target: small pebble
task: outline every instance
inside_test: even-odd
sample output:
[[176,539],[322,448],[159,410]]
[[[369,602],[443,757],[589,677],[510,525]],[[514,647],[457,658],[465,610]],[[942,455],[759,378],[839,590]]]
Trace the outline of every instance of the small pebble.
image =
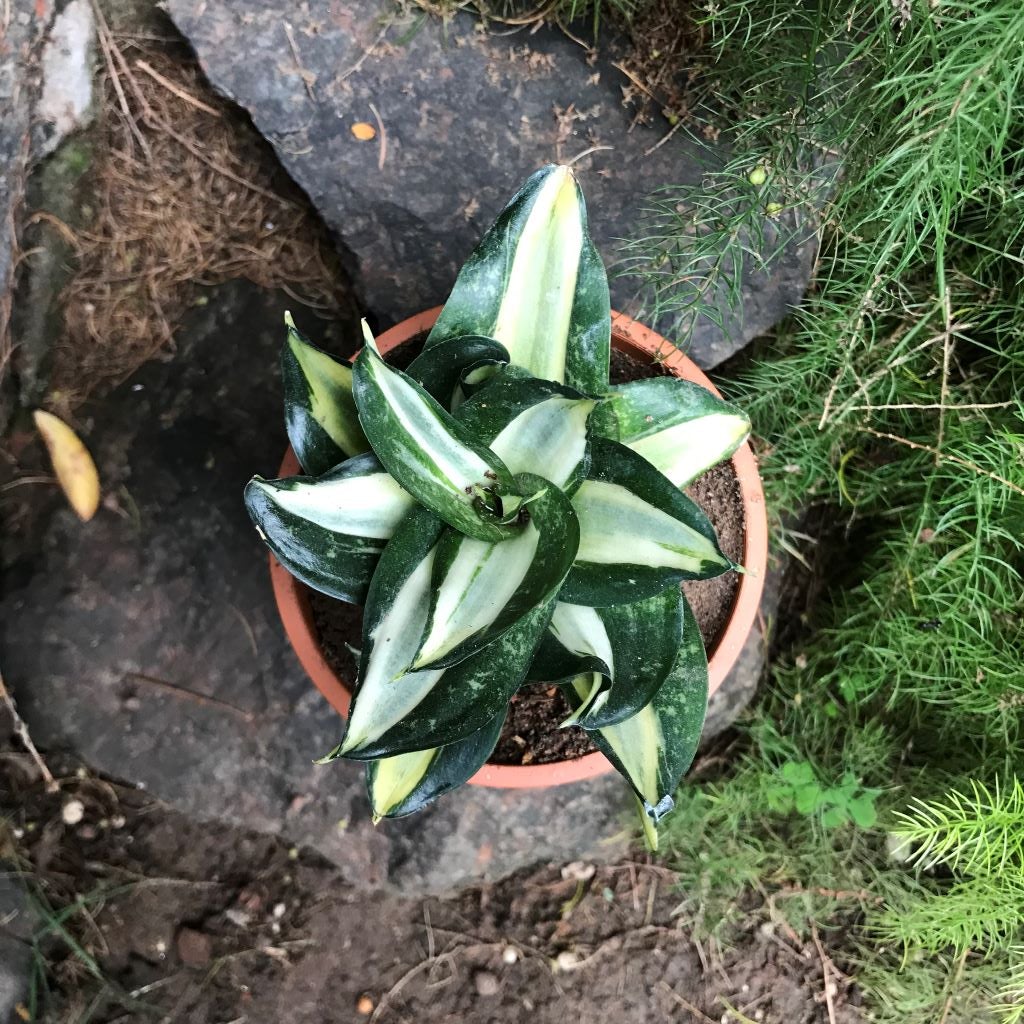
[[503,949],[502,954],[502,959],[505,964],[510,965],[514,964],[518,961],[519,957],[518,951],[514,947],[508,946]]
[[85,811],[84,804],[79,800],[73,799],[65,803],[62,809],[62,818],[64,823],[69,826],[73,826],[79,823],[83,820]]
[[581,861],[574,861],[562,867],[560,876],[564,879],[572,879],[580,881],[586,881],[592,878],[596,871],[595,865]]
[[357,1012],[361,1015],[366,1016],[370,1015],[374,1009],[374,1003],[372,998],[365,993],[359,996],[356,1005]]
[[110,822],[111,827],[116,830],[124,828],[126,824],[126,819],[124,815],[117,814],[111,817]]
[[474,973],[473,979],[476,990],[479,995],[486,997],[490,997],[496,995],[499,991],[500,986],[498,978],[493,974],[487,971],[479,970]]
[[286,912],[286,903],[280,902],[273,907],[272,913],[274,917],[279,919],[283,917]]
[[558,970],[563,972],[573,970],[577,968],[582,960],[581,956],[576,952],[571,950],[565,950],[557,954],[555,961],[555,965]]

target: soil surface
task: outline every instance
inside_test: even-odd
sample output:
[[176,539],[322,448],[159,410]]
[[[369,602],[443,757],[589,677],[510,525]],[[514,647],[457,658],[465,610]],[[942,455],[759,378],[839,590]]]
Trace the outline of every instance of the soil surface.
[[[810,942],[762,923],[755,907],[728,950],[694,935],[688,923],[695,912],[667,870],[641,855],[604,868],[582,863],[523,871],[498,884],[474,886],[448,898],[413,899],[355,891],[325,860],[273,838],[220,825],[199,825],[141,793],[93,776],[70,761],[50,760],[60,792],[47,793],[27,755],[0,745],[0,857],[17,870],[36,898],[56,913],[78,901],[55,925],[37,917],[40,957],[50,991],[36,1020],[63,1024],[88,1018],[94,1024],[147,1020],[201,1024],[220,1022],[315,1024],[326,1022],[505,1024],[563,1024],[568,1013],[581,1022],[621,1020],[625,1024],[750,1020],[772,1024],[827,1024],[822,958]],[[857,994],[842,977],[833,998],[835,1024],[855,1024]],[[77,800],[82,820],[67,810]]]
[[[578,758],[596,749],[586,732],[578,727],[558,728],[571,709],[555,687],[530,685],[512,697],[507,718],[489,763],[504,765],[546,764]],[[742,558],[744,531],[743,509],[732,464],[727,462],[707,472],[685,492],[705,511],[714,526],[723,551],[736,562]],[[362,610],[311,590],[307,591],[326,658],[343,680],[355,680],[357,665],[351,650],[361,648]],[[714,579],[683,583],[683,589],[698,622],[708,653],[712,653],[731,611],[738,584],[737,574],[730,572]],[[610,379],[615,383],[668,374],[662,363],[641,361],[613,349]],[[421,341],[411,341],[388,353],[388,362],[402,368],[421,350]]]

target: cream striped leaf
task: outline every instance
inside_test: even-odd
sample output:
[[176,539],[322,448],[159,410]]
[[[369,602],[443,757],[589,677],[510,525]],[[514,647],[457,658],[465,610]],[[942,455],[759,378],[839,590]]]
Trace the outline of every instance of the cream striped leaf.
[[573,389],[550,382],[520,377],[505,370],[459,409],[458,420],[489,446],[513,473],[533,473],[551,481],[567,494],[573,494],[587,474],[589,463],[589,420],[598,402],[584,397]]
[[[482,728],[505,708],[513,693],[521,686],[550,617],[553,599],[544,604],[537,607],[488,646],[451,667],[410,672],[389,681],[368,675],[364,687],[356,692],[351,712],[350,733],[333,754],[359,760],[375,759],[455,742]],[[392,705],[401,704],[400,715],[393,714]],[[350,741],[353,730],[359,730],[359,739]],[[423,677],[430,677],[429,686],[423,684]]]
[[482,541],[499,541],[514,534],[516,527],[500,522],[501,501],[497,501],[498,513],[490,509],[496,495],[507,499],[515,496],[511,475],[499,458],[481,444],[414,380],[384,363],[370,339],[356,360],[354,371],[354,394],[363,428],[382,464],[420,503],[457,530]]
[[[696,754],[706,713],[708,693],[707,660],[698,625],[688,605],[684,601],[676,655],[668,675],[649,703],[634,715],[616,724],[590,731],[592,739],[629,783],[642,803],[645,829],[652,846],[657,847],[656,822],[674,807],[673,793]],[[587,677],[579,677],[563,688],[572,707],[576,707],[591,694]]]
[[470,334],[492,337],[507,347],[512,363],[543,379],[567,383],[587,393],[606,390],[610,353],[610,308],[606,271],[587,233],[587,215],[582,193],[569,167],[549,165],[532,175],[504,210],[465,263],[448,300],[427,341],[428,349],[452,338]]
[[557,487],[539,477],[521,473],[514,478],[518,490],[531,496],[524,515],[526,521],[517,536],[497,544],[478,541],[448,529],[438,543],[434,565],[429,617],[422,644],[412,669],[434,668],[454,665],[484,647],[540,605],[556,594],[571,566],[578,543],[578,526],[571,504]]
[[262,538],[281,564],[308,586],[342,600],[361,604],[381,551],[399,523],[414,505],[412,498],[387,473],[373,455],[368,453],[349,460],[319,478],[299,476],[276,480],[252,479],[246,487],[244,497],[247,510]]
[[581,539],[575,563],[567,579],[561,598],[572,603],[600,606],[635,601],[686,579],[705,579],[720,575],[734,565],[720,550],[713,528],[701,509],[633,450],[602,438],[592,438],[590,474],[572,500],[580,521]]
[[490,723],[522,682],[550,617],[554,596],[537,605],[482,650],[450,667],[414,669],[412,665],[426,630],[430,610],[432,579],[445,526],[423,508],[416,508],[403,520],[382,555],[369,588],[364,615],[361,661],[345,738],[327,759],[339,756],[368,760],[439,746],[461,739]]
[[600,695],[591,694],[588,707],[578,709],[573,720],[590,729],[613,724],[630,717],[650,702],[672,668],[678,647],[683,611],[683,597],[678,587],[670,586],[652,597],[640,601],[597,608],[560,602],[555,607],[550,625],[531,667],[529,678],[546,681],[561,681],[581,674],[600,673],[603,679]]
[[751,422],[741,410],[693,382],[667,376],[629,382],[612,388],[593,416],[594,431],[601,436],[623,443],[641,455],[678,487],[684,487],[720,461],[732,455],[749,435]]
[[335,358],[313,345],[297,330],[290,314],[286,314],[287,336],[281,359],[286,425],[289,440],[299,462],[307,474],[318,477],[350,457],[368,451],[370,446],[361,428],[352,392],[352,368],[349,363]]
[[374,824],[384,818],[402,817],[422,809],[441,796],[468,781],[486,762],[497,742],[506,714],[504,707],[487,725],[461,740],[442,746],[367,762],[366,771],[367,792]]

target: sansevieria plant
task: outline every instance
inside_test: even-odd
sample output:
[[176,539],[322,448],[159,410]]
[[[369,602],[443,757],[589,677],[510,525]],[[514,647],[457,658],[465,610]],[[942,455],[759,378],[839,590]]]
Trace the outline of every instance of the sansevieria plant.
[[680,489],[738,448],[749,432],[745,414],[692,383],[666,376],[609,386],[610,310],[606,272],[588,233],[583,194],[568,167],[547,166],[529,178],[471,254],[421,352],[403,373],[386,364],[364,324],[365,346],[351,365],[311,345],[288,318],[283,367],[287,432],[305,476],[249,482],[244,496],[252,521],[275,556],[295,576],[318,591],[365,607],[358,673],[345,737],[327,757],[364,761],[374,818],[407,815],[469,779],[485,763],[498,738],[511,696],[528,680],[558,683],[573,710],[565,722],[583,727],[637,793],[649,842],[657,844],[656,821],[672,807],[672,793],[694,756],[706,711],[708,678],[702,638],[679,584],[738,568],[722,553],[707,517]]

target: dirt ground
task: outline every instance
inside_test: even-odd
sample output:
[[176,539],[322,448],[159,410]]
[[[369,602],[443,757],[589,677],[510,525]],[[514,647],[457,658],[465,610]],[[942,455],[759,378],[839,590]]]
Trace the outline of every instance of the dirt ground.
[[0,854],[34,895],[41,981],[39,1020],[58,1022],[164,1021],[203,1024],[360,1022],[563,1023],[568,1012],[580,1021],[824,1024],[857,1022],[857,995],[829,961],[831,1008],[827,1005],[820,952],[777,932],[752,913],[750,929],[727,951],[694,940],[672,874],[642,854],[609,867],[547,865],[443,898],[413,899],[353,889],[325,860],[264,835],[188,820],[138,791],[96,777],[69,762],[50,758],[60,790],[48,793],[29,759],[11,741],[0,753]]

